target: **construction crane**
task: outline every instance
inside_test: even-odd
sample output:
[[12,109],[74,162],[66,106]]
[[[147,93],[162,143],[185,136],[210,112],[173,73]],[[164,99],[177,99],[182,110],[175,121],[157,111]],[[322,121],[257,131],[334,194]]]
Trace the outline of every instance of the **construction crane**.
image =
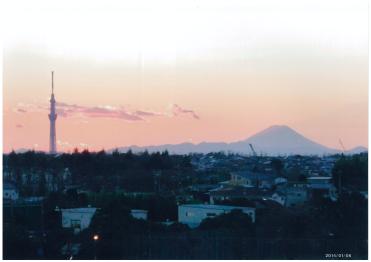
[[[253,172],[256,172],[256,187],[258,191],[259,188],[259,180],[260,182],[259,176],[257,172],[258,168],[258,159],[254,160],[256,161],[253,167]],[[249,145],[254,157],[257,157],[257,154],[252,144],[250,142]]]
[[341,139],[339,137],[339,145],[340,143],[342,150],[343,148],[343,152],[344,154],[346,150],[343,143]]
[[251,150],[253,154],[253,156],[255,156],[256,158],[257,154],[252,144],[250,143],[249,145]]
[[[342,178],[342,174],[340,174],[338,180],[339,178],[338,183],[338,191],[340,196],[342,192],[342,182],[341,184],[342,180],[341,182]],[[346,150],[341,139],[339,137],[339,142],[343,150],[342,154],[342,158],[343,157]]]

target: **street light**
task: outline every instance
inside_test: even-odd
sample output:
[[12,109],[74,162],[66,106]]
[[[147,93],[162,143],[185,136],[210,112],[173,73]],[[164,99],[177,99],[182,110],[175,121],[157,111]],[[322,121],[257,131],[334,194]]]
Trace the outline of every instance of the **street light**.
[[96,249],[97,249],[96,245],[98,240],[99,240],[99,236],[98,234],[94,234],[93,236],[94,244],[94,260],[98,259],[97,258],[97,255],[96,252],[97,254]]

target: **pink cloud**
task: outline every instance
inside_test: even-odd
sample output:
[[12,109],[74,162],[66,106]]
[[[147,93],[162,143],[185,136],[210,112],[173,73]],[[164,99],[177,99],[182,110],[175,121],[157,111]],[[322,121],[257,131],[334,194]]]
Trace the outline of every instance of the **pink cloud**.
[[147,116],[151,117],[152,116],[163,116],[166,114],[156,112],[148,111],[139,110],[135,111],[135,113],[136,115],[145,117]]
[[134,113],[128,111],[123,108],[119,108],[108,106],[96,106],[94,107],[82,106],[74,104],[70,104],[59,102],[61,103],[57,103],[57,114],[63,117],[66,117],[74,115],[78,115],[86,117],[99,118],[116,118],[125,120],[130,121],[143,121],[144,119],[138,115]]
[[129,112],[124,109],[120,108],[120,109],[115,108],[97,107],[94,107],[90,108],[85,108],[83,113],[87,116],[90,117],[95,117],[99,118],[100,117],[113,118],[117,118],[132,121],[143,121],[144,119],[134,113]]
[[[190,115],[195,119],[199,119],[199,116],[192,110],[185,109],[176,104],[173,104],[171,110],[172,115],[167,112],[156,112],[149,110],[129,110],[123,107],[115,107],[107,105],[105,106],[85,106],[60,102],[56,102],[56,110],[59,117],[71,117],[78,116],[76,117],[97,118],[113,118],[120,119],[128,121],[146,121],[147,118],[158,117],[163,117],[180,116],[186,114]],[[15,111],[26,112],[36,112],[49,111],[49,104],[39,104],[39,105],[19,103]]]

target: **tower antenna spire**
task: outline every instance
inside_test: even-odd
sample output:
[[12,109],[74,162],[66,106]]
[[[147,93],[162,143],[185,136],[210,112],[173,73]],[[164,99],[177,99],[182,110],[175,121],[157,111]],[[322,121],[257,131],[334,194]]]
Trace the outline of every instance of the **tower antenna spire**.
[[52,73],[52,94],[54,94],[54,71],[50,72]]

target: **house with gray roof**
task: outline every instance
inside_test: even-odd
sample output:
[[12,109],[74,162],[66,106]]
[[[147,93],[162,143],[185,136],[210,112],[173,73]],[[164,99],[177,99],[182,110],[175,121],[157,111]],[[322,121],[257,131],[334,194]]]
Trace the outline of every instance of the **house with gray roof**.
[[13,182],[9,181],[4,181],[3,188],[3,199],[6,200],[11,200],[13,201],[18,200],[19,196],[19,192],[16,186]]

